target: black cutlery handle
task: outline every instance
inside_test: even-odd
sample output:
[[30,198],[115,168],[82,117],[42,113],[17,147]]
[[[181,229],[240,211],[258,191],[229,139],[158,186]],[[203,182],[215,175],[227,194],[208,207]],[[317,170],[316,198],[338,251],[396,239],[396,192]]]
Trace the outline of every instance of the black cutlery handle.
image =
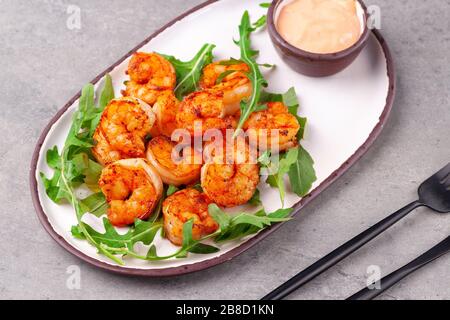
[[409,204],[360,234],[341,246],[298,274],[264,297],[262,300],[279,300],[285,297],[333,266],[354,252],[386,230],[404,217],[413,210],[423,205],[420,201],[416,201]]
[[450,252],[450,237],[449,237],[419,257],[403,267],[385,277],[380,280],[380,289],[369,289],[368,287],[360,291],[347,299],[348,300],[369,300],[373,299],[391,287],[410,274],[431,262],[446,254]]

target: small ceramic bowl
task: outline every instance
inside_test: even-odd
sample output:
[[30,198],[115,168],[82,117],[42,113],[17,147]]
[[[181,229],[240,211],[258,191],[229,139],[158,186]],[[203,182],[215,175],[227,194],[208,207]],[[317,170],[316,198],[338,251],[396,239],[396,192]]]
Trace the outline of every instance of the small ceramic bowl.
[[291,0],[274,0],[269,8],[268,17],[268,28],[271,39],[277,51],[284,61],[294,70],[302,74],[313,77],[322,77],[334,75],[348,67],[357,57],[365,46],[369,37],[370,33],[368,26],[368,20],[367,9],[363,1],[357,0],[360,6],[358,9],[362,22],[364,23],[362,35],[356,43],[350,47],[342,51],[329,54],[320,54],[308,52],[300,49],[287,42],[277,31],[276,22],[280,9]]

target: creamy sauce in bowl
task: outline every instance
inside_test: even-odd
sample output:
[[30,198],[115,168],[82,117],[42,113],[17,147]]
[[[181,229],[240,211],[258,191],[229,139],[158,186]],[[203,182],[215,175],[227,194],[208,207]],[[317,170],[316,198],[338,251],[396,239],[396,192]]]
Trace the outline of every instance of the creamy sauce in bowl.
[[302,50],[313,53],[324,54],[336,53],[344,50],[355,44],[361,36],[365,27],[359,3],[355,0],[292,0],[286,1],[286,4],[280,7],[275,21],[277,30],[282,37],[292,45]]

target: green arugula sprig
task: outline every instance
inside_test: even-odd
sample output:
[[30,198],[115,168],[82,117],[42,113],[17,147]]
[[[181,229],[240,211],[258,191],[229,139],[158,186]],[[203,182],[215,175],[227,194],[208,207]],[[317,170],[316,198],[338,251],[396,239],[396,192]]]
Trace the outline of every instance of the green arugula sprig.
[[104,234],[95,230],[87,224],[83,222],[77,226],[73,226],[71,231],[73,236],[79,239],[86,239],[84,232],[82,232],[81,227],[84,227],[92,238],[104,248],[109,251],[115,251],[115,249],[125,249],[131,252],[134,250],[133,248],[136,243],[141,242],[146,245],[148,245],[152,243],[158,231],[162,226],[162,222],[148,222],[136,219],[133,229],[132,227],[125,235],[120,235],[111,224],[107,218],[103,218],[103,223],[105,230]]
[[262,89],[268,86],[267,82],[260,70],[259,65],[256,61],[259,51],[252,49],[250,37],[253,32],[263,25],[260,18],[256,24],[251,23],[248,11],[245,11],[239,27],[240,38],[237,43],[240,47],[241,57],[240,59],[248,65],[250,69],[248,76],[252,84],[252,93],[251,97],[241,102],[241,116],[238,123],[235,134],[235,137],[239,134],[244,124],[253,112],[264,110],[264,107],[259,104]]
[[177,85],[175,89],[175,94],[178,99],[182,100],[184,96],[195,91],[199,89],[198,85],[201,75],[203,68],[208,64],[212,63],[214,58],[213,54],[213,50],[216,46],[213,44],[205,44],[195,56],[194,58],[189,61],[184,62],[179,60],[173,56],[167,55],[161,55],[164,57],[174,66],[176,72],[177,80]]
[[[301,146],[289,150],[284,154],[280,156],[279,162],[272,161],[270,152],[263,153],[260,157],[259,162],[262,167],[269,175],[266,182],[272,187],[279,189],[280,197],[283,205],[286,193],[285,188],[284,178],[288,173],[291,189],[294,193],[301,197],[307,195],[313,184],[317,179],[314,168],[314,161],[307,151]],[[266,104],[269,102],[281,102],[288,107],[289,112],[296,117],[300,125],[300,129],[297,138],[299,142],[304,138],[305,129],[308,119],[298,116],[299,103],[295,88],[290,88],[286,93],[282,94],[271,93],[264,91],[261,93],[260,104]]]
[[84,199],[80,200],[80,205],[83,213],[88,213],[88,212],[97,217],[100,217],[107,213],[108,207],[108,205],[105,197],[103,193],[102,192],[98,192],[91,195]]
[[152,261],[159,261],[174,258],[185,258],[189,253],[202,254],[211,254],[219,251],[220,249],[212,245],[202,243],[208,240],[213,240],[218,243],[242,238],[254,234],[275,223],[285,222],[290,220],[289,216],[293,209],[281,209],[267,215],[263,209],[254,214],[242,213],[232,217],[219,208],[216,204],[211,204],[208,209],[209,213],[219,225],[219,229],[214,233],[204,237],[198,240],[194,240],[192,232],[193,224],[193,219],[187,221],[183,226],[183,242],[181,247],[175,252],[166,256],[158,256],[155,244],[150,246],[146,255],[140,255],[134,251],[134,245],[139,242],[149,246],[153,241],[157,233],[162,227],[162,222],[147,222],[139,220],[135,220],[135,225],[126,234],[121,235],[116,231],[107,218],[103,218],[105,233],[98,232],[85,223],[82,223],[72,228],[72,232],[73,236],[79,239],[86,239],[85,234],[81,227],[85,228],[94,241],[99,244],[100,248],[112,254],[132,257],[143,260]]
[[209,205],[209,213],[219,225],[219,230],[214,236],[216,242],[220,242],[238,239],[257,233],[265,228],[270,226],[275,223],[285,222],[290,220],[289,216],[293,210],[292,208],[284,209],[280,209],[267,215],[263,208],[255,214],[242,213],[232,217],[227,214],[214,204]]
[[89,243],[96,247],[98,251],[117,263],[122,265],[122,261],[107,250],[94,238],[81,220],[86,210],[86,206],[93,206],[92,197],[89,201],[85,200],[83,204],[77,197],[74,190],[88,179],[95,180],[98,175],[98,165],[91,158],[90,150],[94,143],[92,138],[94,130],[97,126],[104,108],[114,95],[111,77],[108,74],[105,78],[105,84],[99,98],[98,106],[95,106],[94,87],[91,83],[83,88],[79,101],[79,107],[74,113],[71,126],[63,148],[60,154],[56,147],[47,151],[47,163],[54,171],[53,177],[49,179],[41,172],[41,176],[46,192],[50,199],[56,203],[60,203],[65,200],[69,202],[75,210],[79,231]]
[[312,158],[308,152],[301,146],[296,149],[298,149],[297,158],[293,165],[289,169],[288,175],[292,191],[301,197],[306,196],[309,192],[313,184],[317,179],[317,177],[314,168],[314,162]]
[[[261,169],[266,171],[268,175],[266,182],[272,187],[278,188],[280,194],[280,198],[284,207],[285,194],[286,196],[284,177],[290,170],[297,160],[298,156],[298,148],[292,148],[282,155],[278,155],[280,161],[272,161],[270,152],[267,151],[259,158],[260,160]],[[261,172],[264,173],[264,171]]]
[[181,248],[176,252],[168,256],[158,257],[156,247],[152,244],[146,256],[139,258],[149,260],[164,260],[172,258],[182,258],[186,257],[188,253],[207,254],[218,252],[220,249],[214,246],[203,243],[204,241],[213,239],[217,243],[230,240],[239,239],[254,234],[275,223],[285,222],[290,220],[289,216],[293,209],[282,209],[267,215],[263,209],[254,214],[242,213],[232,217],[219,208],[215,203],[208,206],[208,211],[211,216],[219,225],[219,229],[214,233],[204,237],[198,240],[194,240],[192,235],[193,219],[186,222],[183,227],[183,242]]

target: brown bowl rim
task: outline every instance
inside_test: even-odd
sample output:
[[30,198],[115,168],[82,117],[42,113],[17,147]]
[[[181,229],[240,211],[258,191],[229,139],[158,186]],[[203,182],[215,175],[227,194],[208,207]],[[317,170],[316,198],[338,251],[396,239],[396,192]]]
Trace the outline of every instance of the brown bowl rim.
[[270,6],[268,11],[267,20],[268,31],[272,38],[277,43],[275,44],[289,51],[294,56],[311,60],[330,61],[339,60],[344,58],[363,48],[367,41],[370,35],[370,31],[368,27],[368,20],[367,7],[362,0],[357,0],[360,4],[364,13],[364,24],[365,22],[364,30],[357,42],[347,49],[337,52],[324,54],[311,52],[300,49],[294,46],[284,39],[278,31],[274,19],[275,11],[282,2],[288,0],[274,0]]
[[[58,111],[43,130],[36,144],[30,166],[29,178],[32,201],[37,215],[40,222],[49,235],[63,248],[83,261],[91,265],[110,272],[122,275],[131,276],[160,277],[178,276],[204,270],[231,260],[249,249],[283,226],[283,224],[274,225],[264,230],[239,246],[221,255],[208,260],[177,267],[173,267],[158,269],[144,269],[124,267],[104,262],[89,256],[71,245],[54,230],[39,200],[38,181],[36,176],[37,166],[42,146],[51,128],[76,100],[81,96],[81,92],[79,92]],[[372,30],[384,53],[387,65],[387,75],[389,79],[389,88],[385,106],[378,122],[367,139],[350,158],[345,161],[342,165],[308,195],[293,206],[292,217],[296,215],[306,206],[339,178],[359,160],[363,157],[379,136],[388,120],[394,103],[397,84],[395,66],[390,50],[380,32]],[[187,16],[209,5],[213,4],[220,0],[209,0],[187,11],[155,32],[111,66],[94,78],[91,83],[96,84],[109,72],[166,29]]]

